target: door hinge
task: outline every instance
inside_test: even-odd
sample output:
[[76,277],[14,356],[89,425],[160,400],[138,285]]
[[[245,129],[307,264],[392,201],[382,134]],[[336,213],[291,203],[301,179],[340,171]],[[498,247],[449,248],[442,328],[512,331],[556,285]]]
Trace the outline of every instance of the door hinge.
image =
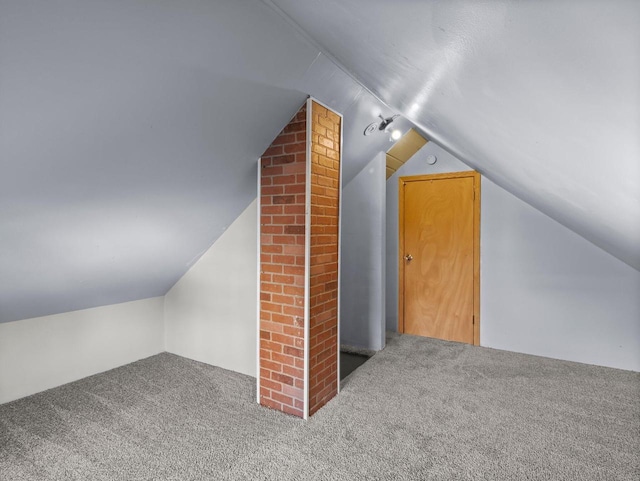
[[472,315],[472,324],[475,325],[475,315]]

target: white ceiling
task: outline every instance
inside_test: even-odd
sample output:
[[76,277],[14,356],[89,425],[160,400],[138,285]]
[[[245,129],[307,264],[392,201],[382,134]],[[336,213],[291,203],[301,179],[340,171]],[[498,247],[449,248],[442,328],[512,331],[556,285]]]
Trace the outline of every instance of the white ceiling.
[[[163,295],[256,196],[256,160],[310,94],[345,114],[345,180],[354,176],[377,152],[389,147],[384,135],[365,139],[361,131],[380,113],[392,113],[326,57],[269,7],[259,1],[141,0],[0,0],[0,322],[8,321]],[[406,120],[399,123],[404,130],[411,125]]]
[[[363,137],[362,130],[378,116],[402,112],[439,144],[516,195],[639,270],[640,265],[640,2],[578,0],[557,2],[368,0],[274,0],[278,7],[255,0],[57,0],[0,0],[0,322],[163,295],[255,197],[255,161],[310,94],[345,114],[344,182],[348,182],[376,153],[389,147],[386,136]],[[400,118],[396,123],[404,131],[412,124]]]
[[406,0],[272,0],[275,5],[378,97],[411,119],[436,142],[509,191],[633,267],[640,270],[640,2],[636,0],[570,0],[551,2],[496,0],[484,1]]

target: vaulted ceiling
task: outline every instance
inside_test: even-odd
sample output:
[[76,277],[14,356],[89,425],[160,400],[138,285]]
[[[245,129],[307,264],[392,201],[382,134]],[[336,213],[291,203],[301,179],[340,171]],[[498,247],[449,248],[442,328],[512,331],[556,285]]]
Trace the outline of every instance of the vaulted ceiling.
[[[209,0],[0,0],[0,322],[102,305],[164,294],[255,197],[255,161],[310,93],[345,115],[344,181],[349,181],[377,152],[389,149],[387,137],[364,137],[361,130],[379,114],[402,113],[433,140],[503,187],[629,264],[640,270],[640,7],[639,1],[485,2],[325,0]],[[403,131],[412,126],[408,120],[397,120]]]
[[[353,139],[345,147],[345,179],[351,178],[376,153],[389,147],[387,136],[363,138],[362,129],[379,115],[394,113],[342,71],[271,8],[260,1],[142,0],[0,0],[0,322],[75,310],[165,294],[255,197],[257,159],[310,94],[345,114],[345,135]],[[399,119],[398,126],[406,130],[411,123]]]
[[551,2],[409,0],[380,1],[362,0],[273,0],[274,5],[382,100],[416,123],[436,142],[509,191],[632,266],[640,270],[640,2],[633,0],[566,0]]

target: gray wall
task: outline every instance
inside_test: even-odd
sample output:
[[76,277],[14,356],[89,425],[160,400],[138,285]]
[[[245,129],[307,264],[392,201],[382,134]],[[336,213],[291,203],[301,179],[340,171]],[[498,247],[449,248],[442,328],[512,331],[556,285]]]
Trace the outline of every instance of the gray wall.
[[385,332],[385,301],[384,290],[385,258],[385,155],[381,152],[343,188],[342,196],[341,247],[341,267],[340,344],[380,351],[384,346]]
[[611,255],[510,194],[487,179],[482,179],[481,274],[481,345],[563,359],[640,371],[640,273]]
[[[481,247],[481,346],[501,349],[581,362],[640,371],[640,273],[619,260],[483,177],[482,182]],[[387,329],[397,330],[398,176],[467,170],[467,166],[430,142],[387,181],[387,279]],[[440,159],[434,166],[428,166],[424,160],[432,152]]]

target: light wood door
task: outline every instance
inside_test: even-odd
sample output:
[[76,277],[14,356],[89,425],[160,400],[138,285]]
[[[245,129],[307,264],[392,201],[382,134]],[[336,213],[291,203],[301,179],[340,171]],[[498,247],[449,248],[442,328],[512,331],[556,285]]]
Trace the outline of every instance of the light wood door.
[[401,332],[418,335],[474,344],[478,344],[478,337],[475,327],[477,306],[479,254],[479,175],[473,171],[467,173],[400,178],[400,272]]

